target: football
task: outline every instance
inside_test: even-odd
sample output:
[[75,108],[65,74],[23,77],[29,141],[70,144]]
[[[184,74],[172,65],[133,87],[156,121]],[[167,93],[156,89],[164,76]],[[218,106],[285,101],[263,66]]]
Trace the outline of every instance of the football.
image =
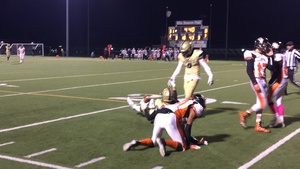
[[145,95],[144,98],[143,98],[145,103],[147,103],[151,100],[150,95]]

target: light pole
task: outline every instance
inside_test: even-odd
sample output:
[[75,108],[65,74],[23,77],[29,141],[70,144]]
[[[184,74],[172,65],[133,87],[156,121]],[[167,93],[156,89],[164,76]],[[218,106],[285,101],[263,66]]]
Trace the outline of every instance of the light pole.
[[228,51],[228,25],[229,19],[228,21],[229,15],[229,0],[227,0],[227,5],[226,20],[226,36],[225,51],[225,59],[227,59]]
[[165,43],[166,47],[168,44],[168,19],[171,15],[171,11],[168,10],[168,5],[166,8],[166,24],[165,39]]
[[66,56],[69,56],[69,0],[66,0]]
[[87,0],[87,22],[88,20],[87,27],[87,56],[89,56],[90,52],[90,35],[89,37],[90,33],[90,31],[89,33],[90,29],[90,18],[89,20],[90,16],[90,3],[89,2],[91,1]]
[[213,5],[211,2],[210,7],[210,12],[209,25],[209,49],[211,49],[211,39],[212,41],[211,37],[212,25],[212,9]]

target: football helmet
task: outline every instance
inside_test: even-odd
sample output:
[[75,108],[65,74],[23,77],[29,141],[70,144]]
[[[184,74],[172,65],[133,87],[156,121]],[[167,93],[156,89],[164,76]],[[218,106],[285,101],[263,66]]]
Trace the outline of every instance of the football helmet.
[[268,53],[270,51],[271,45],[268,39],[269,38],[264,37],[260,37],[256,39],[254,43],[254,47],[255,49],[259,49],[261,52]]
[[274,52],[279,52],[280,50],[281,44],[283,43],[279,42],[273,42],[272,44],[272,48]]
[[172,94],[170,89],[169,88],[165,88],[162,92],[162,98],[163,102],[167,102],[171,101],[171,96]]
[[199,94],[194,94],[194,100],[200,104],[203,108],[204,110],[206,107],[206,99],[203,95]]
[[193,49],[191,42],[187,41],[184,41],[180,46],[180,51],[184,57],[188,57],[191,56],[192,52],[192,47]]

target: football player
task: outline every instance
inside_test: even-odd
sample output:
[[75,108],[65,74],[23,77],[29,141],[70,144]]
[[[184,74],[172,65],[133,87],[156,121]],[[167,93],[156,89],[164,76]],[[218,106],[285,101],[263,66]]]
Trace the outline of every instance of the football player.
[[256,103],[249,109],[244,112],[239,112],[240,123],[242,127],[246,128],[246,118],[250,116],[251,114],[256,113],[256,124],[254,128],[255,132],[259,132],[270,133],[271,131],[261,126],[262,116],[262,112],[268,104],[267,98],[267,94],[268,86],[266,80],[266,68],[273,70],[269,56],[273,56],[273,51],[269,42],[267,38],[260,37],[255,40],[254,45],[254,50],[251,51],[247,49],[244,53],[244,59],[246,62],[246,70],[248,75],[250,79],[250,85],[256,96]]
[[[155,110],[152,114],[156,113],[154,120],[154,126],[151,138],[148,138],[140,140],[132,140],[131,142],[124,144],[123,149],[125,152],[136,146],[141,145],[151,147],[158,145],[160,153],[162,157],[166,156],[166,151],[165,147],[166,145],[178,151],[184,151],[188,148],[195,149],[200,149],[199,144],[203,144],[203,139],[199,141],[191,136],[191,130],[193,121],[197,118],[201,116],[205,108],[205,99],[201,94],[196,94],[192,96],[194,100],[185,101],[181,103],[172,104],[164,106],[160,109]],[[166,130],[171,139],[165,139],[161,138],[163,130]],[[187,124],[184,130],[181,127],[182,122]],[[146,115],[150,112],[146,109],[145,113]]]
[[[270,87],[268,91],[268,98],[269,106],[271,110],[274,115],[274,117],[269,126],[270,127],[279,127],[277,126],[285,127],[284,120],[284,107],[282,103],[283,96],[288,84],[287,60],[286,55],[280,52],[281,42],[274,42],[273,41],[272,46],[274,53],[274,61],[275,69],[272,73],[272,76],[270,82],[269,80],[269,85]],[[274,79],[276,80],[271,80]]]
[[18,49],[18,54],[20,61],[21,64],[24,60],[25,54],[25,48],[22,43],[21,45]]
[[185,99],[188,100],[192,95],[197,85],[200,78],[200,66],[202,66],[207,74],[208,76],[208,85],[212,85],[214,82],[213,75],[210,68],[207,63],[204,59],[203,57],[204,55],[202,50],[193,48],[192,44],[188,41],[184,41],[181,45],[180,48],[180,52],[178,56],[178,64],[171,77],[168,82],[169,87],[170,86],[175,87],[176,85],[175,81],[177,76],[180,72],[183,66],[185,67],[184,84]]
[[6,52],[7,60],[11,59],[10,58],[11,51],[11,47],[10,44],[7,44],[6,47]]
[[[149,109],[149,107],[154,109],[155,108],[160,108],[167,104],[173,104],[178,102],[177,95],[176,87],[171,88],[173,89],[167,88],[165,88],[162,92],[162,98],[160,99],[150,99],[152,98],[148,95],[145,95],[142,100],[141,98],[140,105],[140,106],[136,104],[132,101],[130,97],[127,98],[127,101],[131,108],[136,111],[145,115],[145,110],[148,106]],[[151,121],[155,118],[153,118],[147,117],[148,120]]]

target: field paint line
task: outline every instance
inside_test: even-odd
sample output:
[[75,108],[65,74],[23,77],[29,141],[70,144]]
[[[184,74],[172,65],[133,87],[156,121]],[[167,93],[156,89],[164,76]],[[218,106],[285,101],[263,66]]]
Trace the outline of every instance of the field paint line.
[[[85,113],[72,116],[69,116],[56,119],[50,120],[39,122],[34,123],[21,126],[14,127],[12,128],[2,129],[1,128],[0,133],[9,132],[7,131],[12,131],[25,128],[36,126],[44,124],[52,123],[54,122],[61,121],[74,118],[90,115],[99,113],[108,111],[120,109],[125,108],[130,106],[128,105],[124,106],[118,107],[108,109],[100,110],[92,112]],[[227,88],[238,86],[250,83],[249,82],[245,83],[244,83],[232,85],[216,88],[202,91],[200,92],[204,93],[205,92],[217,90]],[[178,96],[182,96],[184,95],[180,95]]]
[[151,70],[135,71],[120,72],[110,73],[105,73],[93,74],[77,75],[64,76],[54,77],[46,77],[38,78],[24,79],[8,80],[3,80],[0,82],[19,82],[28,81],[45,80],[59,79],[70,78],[78,78],[82,77],[99,76],[104,76],[117,74],[116,75],[122,74],[135,73],[151,72],[155,71],[170,70],[168,69],[157,69],[155,70]]
[[56,148],[52,148],[47,150],[45,150],[40,152],[34,153],[23,157],[29,158],[41,155],[47,153],[58,150]]
[[162,169],[164,167],[160,166],[156,166],[151,169]]
[[4,155],[0,155],[1,160],[2,159],[6,159],[7,160],[19,162],[24,163],[30,164],[34,165],[39,166],[50,168],[57,169],[72,169],[70,168],[61,166],[53,164],[51,164],[35,161],[30,160],[26,159],[25,159],[14,157]]
[[97,84],[92,85],[78,86],[72,87],[57,89],[45,90],[41,91],[29,92],[19,93],[4,95],[0,96],[1,97],[6,97],[17,96],[24,95],[29,94],[27,95],[36,94],[50,92],[62,91],[69,90],[78,89],[94,87],[106,86],[115,85],[131,83],[141,82],[145,82],[149,81],[156,80],[166,79],[166,77],[164,77],[160,78],[145,79],[141,80],[128,81],[118,82],[111,83]]
[[[231,85],[221,87],[210,89],[199,91],[193,93],[203,93],[217,90],[229,88],[233,87],[240,86],[247,84],[249,84],[249,82],[246,82],[242,83]],[[177,96],[182,97],[185,95],[183,94]]]
[[9,142],[1,144],[0,143],[0,147],[12,144],[16,143],[12,141],[13,142]]
[[60,121],[76,118],[86,116],[100,113],[108,111],[116,110],[121,109],[127,107],[129,107],[129,105],[125,105],[127,106],[122,106],[108,109],[100,110],[86,113],[70,116],[60,118],[56,119],[50,120],[39,122],[34,123],[21,126],[14,127],[12,128],[2,129],[1,128],[0,133],[9,132],[7,131],[12,131],[20,129],[27,128],[44,124],[47,124]]
[[107,157],[98,157],[100,158],[95,158],[91,160],[80,164],[75,166],[77,168],[78,168],[89,165],[91,164],[105,159]]
[[283,144],[291,139],[291,138],[300,133],[300,128],[297,129],[293,132],[287,136],[280,140],[275,144],[274,144],[270,147],[264,151],[247,163],[246,163],[238,168],[239,169],[247,169],[259,161],[263,158],[268,155],[273,151],[275,150]]

